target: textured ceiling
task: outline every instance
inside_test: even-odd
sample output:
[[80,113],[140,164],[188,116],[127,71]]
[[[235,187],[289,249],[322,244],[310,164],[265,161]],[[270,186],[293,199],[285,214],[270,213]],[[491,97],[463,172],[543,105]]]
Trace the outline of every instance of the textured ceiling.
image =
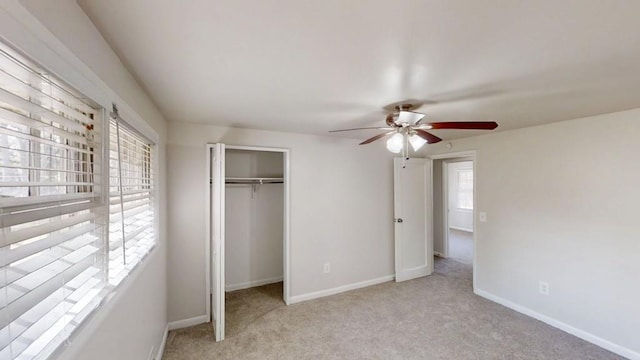
[[[164,1],[151,0],[79,0],[80,5],[169,120],[284,131],[324,134],[329,130],[350,127],[383,125],[386,104],[411,99],[428,103],[420,108],[431,121],[452,120],[496,120],[503,130],[640,107],[640,1],[612,0],[517,1],[513,0],[383,1],[216,0]],[[448,139],[478,134],[474,131],[441,131],[436,134]],[[355,132],[348,136],[363,138],[371,134]]]

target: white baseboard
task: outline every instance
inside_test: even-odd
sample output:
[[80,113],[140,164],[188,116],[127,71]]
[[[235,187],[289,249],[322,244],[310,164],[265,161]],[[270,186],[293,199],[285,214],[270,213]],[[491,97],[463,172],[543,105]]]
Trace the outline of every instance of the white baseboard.
[[479,289],[474,289],[474,293],[484,298],[536,319],[575,336],[626,358],[633,360],[640,360],[640,353],[616,344],[592,334],[535,311]]
[[351,284],[341,286],[334,288],[319,291],[290,297],[290,304],[301,302],[328,296],[352,290],[370,286],[394,280],[396,276],[392,275],[382,277],[378,278]]
[[269,278],[260,280],[256,280],[242,283],[236,284],[225,285],[225,291],[228,292],[233,291],[250,288],[265,285],[284,281],[282,275],[280,277]]
[[444,257],[443,253],[435,251],[434,250],[434,255],[439,257],[444,258]]
[[163,337],[155,357],[153,358],[156,360],[162,360],[166,343],[168,337],[169,327],[168,323],[164,330]]
[[168,330],[174,330],[184,328],[201,324],[209,322],[209,319],[207,315],[203,315],[195,317],[181,320],[180,320],[168,323]]

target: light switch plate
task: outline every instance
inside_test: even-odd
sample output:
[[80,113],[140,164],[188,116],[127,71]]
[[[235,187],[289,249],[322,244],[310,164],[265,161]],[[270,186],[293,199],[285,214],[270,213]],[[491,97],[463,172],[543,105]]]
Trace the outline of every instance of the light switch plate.
[[487,222],[487,213],[485,212],[480,212],[479,215],[479,221],[482,222]]

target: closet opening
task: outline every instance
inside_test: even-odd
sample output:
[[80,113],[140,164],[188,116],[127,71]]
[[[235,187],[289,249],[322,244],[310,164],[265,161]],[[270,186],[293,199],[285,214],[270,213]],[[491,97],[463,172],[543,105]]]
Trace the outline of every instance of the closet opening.
[[219,143],[208,146],[210,187],[208,211],[210,217],[208,230],[210,245],[210,259],[208,265],[211,276],[210,289],[211,318],[218,341],[240,332],[267,312],[288,304],[288,256],[289,216],[288,203],[289,191],[288,176],[289,150],[283,149],[225,145]]
[[284,197],[284,153],[278,152],[234,149],[227,145],[225,164],[225,227],[226,231],[225,250],[226,336],[230,336],[243,329],[265,313],[278,307],[285,306],[283,292]]

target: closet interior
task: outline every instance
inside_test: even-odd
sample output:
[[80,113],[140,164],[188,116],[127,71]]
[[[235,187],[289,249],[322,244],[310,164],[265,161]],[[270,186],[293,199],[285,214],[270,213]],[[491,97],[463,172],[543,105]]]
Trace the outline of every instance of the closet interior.
[[[269,292],[282,302],[284,219],[284,152],[230,149],[228,146],[225,153],[225,290],[227,294],[227,322],[234,308],[233,301],[239,301],[238,297],[256,295],[242,289],[262,287],[270,283]],[[278,295],[273,295],[275,288]]]

